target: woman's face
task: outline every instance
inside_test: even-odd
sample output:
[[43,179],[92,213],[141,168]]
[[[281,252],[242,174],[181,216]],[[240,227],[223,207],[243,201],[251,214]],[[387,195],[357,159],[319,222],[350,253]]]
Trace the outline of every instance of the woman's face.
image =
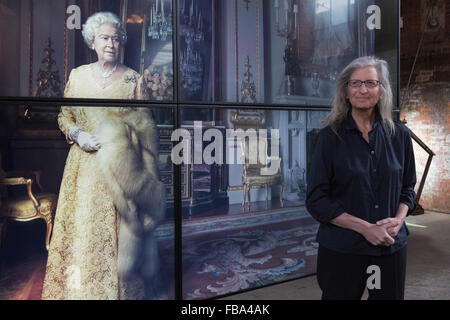
[[[363,83],[360,87],[353,87],[349,85],[347,87],[347,96],[353,108],[356,108],[361,110],[370,109],[374,107],[378,102],[381,96],[380,84],[379,84],[372,88],[367,86]],[[366,81],[367,80],[375,80],[379,81],[378,73],[375,67],[371,66],[361,68],[357,69],[350,75],[349,81],[354,80]]]
[[99,62],[115,62],[119,59],[120,49],[120,39],[117,28],[111,24],[105,23],[99,27],[93,43],[93,48],[96,52],[98,57]]

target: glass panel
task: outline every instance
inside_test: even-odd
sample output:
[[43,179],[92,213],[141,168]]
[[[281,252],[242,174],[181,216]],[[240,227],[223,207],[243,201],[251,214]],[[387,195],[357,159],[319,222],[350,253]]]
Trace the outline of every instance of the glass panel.
[[[174,147],[173,159],[181,162],[184,166],[182,188],[187,191],[183,196],[182,245],[183,267],[183,299],[204,299],[270,284],[311,274],[316,270],[317,245],[315,239],[318,224],[307,212],[304,203],[306,195],[306,174],[309,137],[308,122],[315,118],[304,111],[223,109],[214,111],[216,121],[203,121],[183,122],[177,136],[185,137]],[[182,113],[195,117],[196,109],[186,109]],[[312,123],[311,128],[317,127],[316,123]]]
[[[151,0],[117,1],[106,0],[92,1],[72,1],[48,0],[33,1],[23,0],[0,0],[0,71],[3,75],[0,81],[0,96],[62,97],[66,91],[65,96],[73,98],[134,99],[146,99],[158,101],[173,101],[172,14],[172,0]],[[71,90],[66,87],[69,81]]]
[[368,0],[278,0],[244,1],[204,0],[179,0],[180,30],[178,35],[180,64],[180,101],[231,102],[289,104],[304,106],[331,106],[335,80],[339,72],[353,59],[366,55],[378,55],[390,63],[393,84],[397,83],[397,47],[398,23],[389,23],[398,20],[398,2],[387,0],[376,1]]
[[[8,293],[4,299],[14,299],[24,293],[18,281],[26,281],[31,274],[23,269],[24,262],[37,272],[29,284],[31,294],[38,294],[24,299],[40,299],[40,289],[43,285],[42,299],[174,299],[174,221],[172,165],[170,161],[171,143],[166,129],[173,126],[173,111],[167,124],[152,123],[152,109],[125,107],[63,107],[59,113],[59,107],[49,107],[53,112],[39,114],[48,116],[29,118],[23,116],[23,108],[2,106],[0,110],[0,178],[2,191],[0,201],[1,207],[0,232],[3,240],[0,260],[7,269],[4,274],[18,274],[2,284],[1,295]],[[51,219],[41,219],[37,222],[17,222],[17,218],[32,218],[37,205],[45,216],[55,215],[48,255],[45,249],[47,230],[43,221],[50,223]],[[26,185],[17,185],[14,179],[6,180],[4,176],[33,178],[32,191],[37,202],[28,197]],[[76,133],[75,125],[84,131]]]

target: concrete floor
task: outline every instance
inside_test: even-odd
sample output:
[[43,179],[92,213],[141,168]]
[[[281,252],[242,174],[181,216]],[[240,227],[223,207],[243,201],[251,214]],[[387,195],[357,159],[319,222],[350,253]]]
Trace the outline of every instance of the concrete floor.
[[[425,214],[416,216],[409,216],[406,221],[410,232],[408,239],[407,268],[405,294],[405,300],[432,300],[437,299],[450,300],[450,214],[427,212]],[[291,281],[222,298],[224,300],[318,300],[321,296],[321,292],[314,275],[304,278]],[[365,292],[363,299],[368,298]]]

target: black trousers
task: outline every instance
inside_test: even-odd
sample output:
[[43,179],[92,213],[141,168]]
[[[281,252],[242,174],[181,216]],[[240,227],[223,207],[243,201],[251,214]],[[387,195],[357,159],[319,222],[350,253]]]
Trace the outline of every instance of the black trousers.
[[[368,286],[369,300],[404,300],[404,294],[406,267],[406,256],[407,250],[406,246],[390,255],[376,256],[348,254],[338,252],[319,246],[317,262],[317,279],[322,292],[322,300],[360,300],[366,287]],[[375,266],[380,269],[374,268],[368,266]]]

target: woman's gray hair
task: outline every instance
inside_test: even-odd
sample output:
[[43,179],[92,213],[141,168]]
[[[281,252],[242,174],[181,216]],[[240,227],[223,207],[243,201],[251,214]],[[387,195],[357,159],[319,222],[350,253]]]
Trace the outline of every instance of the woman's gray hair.
[[127,36],[126,31],[121,21],[118,16],[111,12],[97,12],[92,15],[87,19],[85,24],[83,24],[82,29],[82,34],[85,42],[91,50],[92,48],[92,44],[100,26],[107,23],[113,25],[117,30],[119,37],[121,46],[125,45],[127,40]]
[[340,124],[346,119],[348,111],[352,108],[347,98],[348,86],[348,82],[353,72],[360,68],[371,66],[376,68],[379,77],[381,94],[377,107],[381,117],[383,125],[387,128],[392,136],[395,132],[395,125],[392,119],[393,99],[393,95],[390,83],[390,78],[388,64],[385,60],[379,59],[373,56],[364,56],[354,60],[341,71],[336,81],[334,98],[331,112],[324,120],[337,135]]

